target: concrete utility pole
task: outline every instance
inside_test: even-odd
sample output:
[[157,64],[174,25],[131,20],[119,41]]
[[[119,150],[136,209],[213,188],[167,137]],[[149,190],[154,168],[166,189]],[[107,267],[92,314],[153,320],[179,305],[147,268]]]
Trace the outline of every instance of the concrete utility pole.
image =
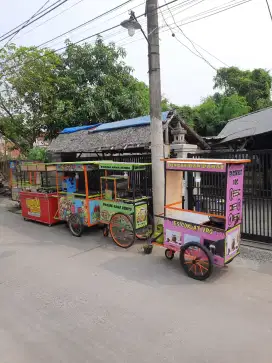
[[164,170],[163,163],[161,160],[164,156],[163,129],[161,115],[161,88],[160,65],[159,40],[158,9],[158,0],[147,0],[146,3],[147,23],[148,43],[149,78],[150,111],[151,123],[151,147],[152,169],[153,206],[154,216],[163,213],[164,208]]
[[146,35],[132,10],[130,13],[130,18],[120,23],[120,25],[128,30],[128,34],[132,37],[135,33],[135,30],[140,29],[148,43],[148,60],[149,82],[150,107],[151,129],[151,145],[152,167],[152,178],[153,200],[153,209],[154,215],[158,215],[164,212],[164,168],[161,159],[164,158],[164,153],[163,130],[161,116],[161,91],[160,68],[159,39],[158,12],[158,0],[146,0],[147,30],[148,35]]

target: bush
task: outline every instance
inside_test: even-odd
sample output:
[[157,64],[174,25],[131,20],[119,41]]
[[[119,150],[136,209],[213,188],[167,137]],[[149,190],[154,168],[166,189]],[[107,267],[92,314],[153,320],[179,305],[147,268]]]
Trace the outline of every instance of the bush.
[[35,161],[48,162],[48,157],[47,150],[44,148],[39,147],[35,147],[30,150],[29,151],[27,159],[30,160]]

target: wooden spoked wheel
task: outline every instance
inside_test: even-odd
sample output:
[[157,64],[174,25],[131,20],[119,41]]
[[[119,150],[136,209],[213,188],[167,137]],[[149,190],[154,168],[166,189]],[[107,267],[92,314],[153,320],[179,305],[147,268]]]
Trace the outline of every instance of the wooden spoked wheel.
[[110,221],[109,228],[111,236],[113,240],[119,247],[124,248],[128,248],[132,246],[134,244],[135,240],[135,233],[131,217],[121,213],[117,213],[112,216],[112,217]]
[[181,264],[188,276],[194,279],[199,280],[204,280],[208,278],[211,274],[213,270],[213,258],[211,252],[204,246],[196,242],[189,242],[184,245],[181,250],[180,255],[180,260]]
[[81,220],[80,216],[77,214],[73,214],[69,217],[68,221],[68,225],[70,230],[73,236],[80,237],[84,229],[84,227]]
[[144,227],[136,230],[136,238],[140,240],[146,240],[150,238],[154,232],[154,227],[153,216],[149,213],[148,212],[147,226]]

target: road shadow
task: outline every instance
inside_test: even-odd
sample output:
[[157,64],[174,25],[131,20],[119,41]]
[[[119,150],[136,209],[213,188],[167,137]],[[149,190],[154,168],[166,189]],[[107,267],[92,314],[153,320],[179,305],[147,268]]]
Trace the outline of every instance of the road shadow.
[[205,281],[198,281],[188,277],[185,273],[177,257],[170,261],[163,256],[157,255],[148,255],[136,254],[133,256],[126,256],[126,255],[117,257],[99,266],[114,274],[122,277],[126,279],[154,287],[167,286],[174,286],[184,284],[188,285],[199,284],[205,284],[213,282],[218,279],[227,272],[227,270],[215,268],[211,277]]

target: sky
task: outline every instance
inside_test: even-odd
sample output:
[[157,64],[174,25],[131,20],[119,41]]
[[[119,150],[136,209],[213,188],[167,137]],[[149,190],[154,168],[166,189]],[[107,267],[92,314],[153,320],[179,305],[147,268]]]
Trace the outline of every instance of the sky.
[[[198,105],[202,99],[213,93],[213,81],[216,71],[201,58],[191,52],[197,53],[188,38],[196,44],[201,45],[197,49],[215,69],[226,66],[236,66],[242,69],[249,69],[260,68],[271,69],[272,50],[270,43],[272,24],[265,0],[252,0],[244,4],[200,20],[196,20],[203,16],[241,2],[245,0],[178,0],[159,10],[161,70],[161,79],[162,93],[169,101],[178,105]],[[70,0],[51,13],[21,31],[13,40],[15,44],[28,46],[33,45],[37,46],[125,2],[125,0]],[[103,33],[105,42],[115,41],[117,45],[124,47],[127,53],[126,63],[134,68],[134,76],[148,84],[148,70],[147,43],[139,30],[132,38],[128,36],[126,29],[119,27],[113,30]],[[45,45],[54,49],[61,48],[68,37],[72,41],[76,41],[100,32],[113,26],[128,18],[128,11],[133,10],[137,16],[143,14],[145,10],[145,0],[131,0],[127,5],[81,28]],[[3,34],[30,18],[47,0],[0,0],[1,9],[0,18],[0,34]],[[139,21],[146,32],[146,19],[143,15]],[[91,43],[95,42],[95,36],[85,41]],[[159,0],[160,6],[169,0]],[[181,28],[184,34],[176,27],[174,20]],[[173,38],[166,22],[175,34]],[[50,5],[57,0],[50,0],[46,6]],[[272,10],[272,0],[268,0],[270,4]],[[183,44],[192,50],[190,52]],[[209,54],[202,49],[208,50]]]

